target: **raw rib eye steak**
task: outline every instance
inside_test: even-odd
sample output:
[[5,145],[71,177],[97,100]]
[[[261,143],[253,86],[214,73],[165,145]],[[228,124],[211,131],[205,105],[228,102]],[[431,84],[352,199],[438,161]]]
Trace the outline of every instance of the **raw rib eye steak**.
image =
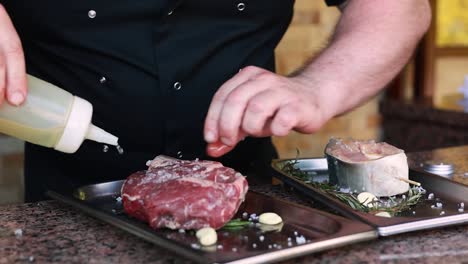
[[232,218],[245,198],[248,188],[247,180],[241,174],[230,168],[224,167],[221,163],[212,161],[190,161],[174,159],[158,155],[154,160],[147,162],[148,170],[134,173],[127,178],[122,187],[122,198],[124,209],[127,214],[149,223],[152,228],[189,229],[199,229],[203,227],[212,227],[216,229],[221,227]]

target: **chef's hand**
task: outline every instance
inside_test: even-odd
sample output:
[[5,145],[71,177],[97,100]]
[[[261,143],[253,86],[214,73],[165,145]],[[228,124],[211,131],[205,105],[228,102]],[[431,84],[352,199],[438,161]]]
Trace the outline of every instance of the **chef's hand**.
[[4,7],[0,3],[0,105],[4,100],[5,97],[9,103],[13,105],[19,105],[24,102],[27,94],[27,83],[25,67],[25,61],[22,47],[20,39],[13,25],[11,20]]
[[208,144],[207,152],[210,156],[217,157],[221,156],[233,149],[237,143],[247,136],[259,137],[276,136],[285,136],[292,130],[304,133],[313,133],[325,123],[326,119],[319,105],[320,99],[316,96],[307,79],[301,76],[289,77],[284,77],[263,69],[254,66],[250,66],[245,68],[221,86],[212,99],[205,122],[204,133],[205,140]]

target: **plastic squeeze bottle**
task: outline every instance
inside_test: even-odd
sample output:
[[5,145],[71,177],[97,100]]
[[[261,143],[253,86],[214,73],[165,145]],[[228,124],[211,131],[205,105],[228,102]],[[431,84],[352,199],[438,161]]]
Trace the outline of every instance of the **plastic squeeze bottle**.
[[28,74],[28,94],[24,103],[19,106],[13,106],[5,101],[0,107],[0,132],[23,140],[35,144],[52,148],[59,151],[67,153],[72,153],[76,152],[84,140],[88,139],[102,143],[117,146],[118,138],[111,134],[91,124],[93,109],[92,105],[87,101],[49,83],[32,76]]

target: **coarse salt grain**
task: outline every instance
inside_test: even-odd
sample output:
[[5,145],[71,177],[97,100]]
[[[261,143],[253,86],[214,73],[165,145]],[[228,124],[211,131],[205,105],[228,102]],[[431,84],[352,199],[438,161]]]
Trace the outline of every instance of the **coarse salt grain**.
[[458,208],[458,212],[463,213],[464,212],[464,208]]
[[441,211],[440,215],[445,215],[445,211]]
[[20,237],[24,234],[23,233],[22,229],[16,229],[14,232],[15,236]]
[[200,245],[193,243],[192,242],[191,247],[195,249],[200,249],[201,248]]
[[301,235],[302,236],[296,237],[296,243],[299,245],[306,243],[306,241],[305,237]]
[[117,203],[118,202],[122,202],[122,198],[120,196],[116,198]]
[[232,248],[233,253],[234,252],[237,252],[237,248]]
[[442,208],[443,206],[443,204],[438,202],[437,204],[436,202],[436,207],[438,208]]
[[262,234],[259,238],[259,239],[262,243],[264,240],[264,236]]
[[217,249],[223,249],[223,245],[219,245],[218,244]]
[[434,194],[432,193],[431,192],[428,196],[429,201],[430,200],[434,199]]
[[350,193],[350,188],[341,188],[340,187],[339,192],[346,193]]
[[423,187],[419,186],[418,185],[418,189],[419,193],[424,194],[427,192]]
[[464,208],[465,205],[464,202],[461,202],[460,204],[460,208]]
[[185,229],[179,229],[178,232],[181,233],[185,233]]
[[252,246],[253,248],[257,248],[257,244],[253,243]]

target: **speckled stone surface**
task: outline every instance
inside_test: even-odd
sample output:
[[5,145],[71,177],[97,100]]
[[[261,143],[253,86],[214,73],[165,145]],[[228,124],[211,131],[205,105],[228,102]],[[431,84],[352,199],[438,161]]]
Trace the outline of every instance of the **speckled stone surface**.
[[438,149],[431,151],[410,153],[408,154],[409,166],[419,170],[423,170],[423,166],[426,161],[433,161],[436,163],[453,164],[455,170],[453,174],[448,177],[455,181],[463,184],[468,185],[468,146],[461,146],[459,147],[454,147],[450,148]]
[[[168,251],[146,242],[134,236],[88,216],[75,209],[55,201],[45,201],[40,203],[4,206],[0,207],[0,263],[29,263],[33,262],[42,263],[186,263],[187,261]],[[282,263],[444,263],[468,263],[468,225],[462,225],[380,238],[373,241],[360,243],[335,249],[290,260]],[[257,186],[255,190],[318,208],[324,207],[309,201],[303,200],[288,189],[277,186]],[[459,164],[459,168],[466,168],[468,161],[467,156],[456,160],[449,158],[456,153],[468,153],[468,146],[436,151],[437,155],[447,157],[449,161]],[[418,153],[409,155],[412,164],[419,164],[419,158],[424,160],[429,153]],[[15,235],[15,230],[21,229],[22,234]]]

